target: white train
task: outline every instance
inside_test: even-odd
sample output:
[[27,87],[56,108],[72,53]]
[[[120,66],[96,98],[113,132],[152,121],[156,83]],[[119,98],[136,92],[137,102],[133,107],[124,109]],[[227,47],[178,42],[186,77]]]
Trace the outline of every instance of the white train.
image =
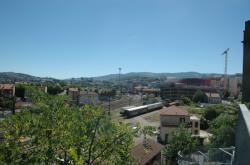
[[150,112],[155,110],[160,109],[163,107],[163,103],[162,102],[158,102],[160,103],[156,103],[142,106],[137,107],[133,106],[127,107],[123,107],[121,113],[125,114],[123,115],[129,118],[135,116]]

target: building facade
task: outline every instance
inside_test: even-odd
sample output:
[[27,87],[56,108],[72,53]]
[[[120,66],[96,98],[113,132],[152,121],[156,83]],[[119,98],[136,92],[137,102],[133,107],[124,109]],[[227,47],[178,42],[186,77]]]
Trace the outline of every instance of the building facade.
[[250,102],[250,69],[250,20],[246,21],[245,24],[244,38],[243,45],[243,76],[242,93],[242,101],[245,102]]
[[185,109],[184,107],[174,106],[176,105],[168,107],[163,108],[160,112],[160,139],[161,143],[166,144],[168,144],[172,137],[173,132],[178,130],[180,125],[183,124],[185,127],[190,128],[190,117],[188,113]]

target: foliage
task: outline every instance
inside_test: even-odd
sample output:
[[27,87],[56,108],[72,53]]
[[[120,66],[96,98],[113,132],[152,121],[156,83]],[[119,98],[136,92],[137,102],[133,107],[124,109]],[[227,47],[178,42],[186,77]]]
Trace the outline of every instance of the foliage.
[[21,85],[16,85],[15,88],[15,96],[17,97],[24,98],[25,94],[25,86]]
[[59,164],[59,160],[63,160],[64,164],[100,164],[101,162],[104,164],[126,164],[132,161],[130,153],[131,153],[131,146],[133,139],[132,130],[124,124],[112,122],[109,117],[104,112],[102,108],[98,107],[86,106],[82,108],[75,106],[64,105],[64,98],[60,96],[55,96],[44,94],[43,92],[33,88],[29,88],[27,92],[37,106],[37,110],[31,109],[27,109],[0,122],[0,132],[2,132],[3,141],[0,144],[0,164]]
[[209,124],[207,120],[203,117],[202,117],[200,121],[200,129],[203,130],[207,130],[209,128]]
[[62,92],[63,92],[63,88],[61,86],[57,85],[52,85],[54,86],[51,85],[47,87],[47,92],[52,95],[56,95]]
[[203,109],[192,106],[187,106],[187,109],[188,113],[193,114],[201,114],[202,116],[203,112]]
[[6,96],[0,92],[0,107],[2,108],[11,109],[13,105],[13,97],[10,97]]
[[184,154],[188,154],[196,150],[198,144],[197,140],[193,137],[192,137],[190,132],[188,132],[188,130],[182,126],[181,126],[178,131],[176,131],[174,132],[170,141],[169,145],[166,146],[163,152],[163,153],[167,160],[169,160],[174,161],[176,158],[179,151],[183,153]]
[[205,93],[200,90],[196,91],[196,92],[193,97],[193,101],[196,103],[201,102],[203,103],[208,101],[208,98]]
[[181,96],[180,100],[180,104],[183,105],[191,105],[192,104],[192,100],[190,98],[183,96]]
[[245,105],[246,105],[249,110],[250,108],[250,103],[245,103]]
[[105,101],[106,101],[111,98],[115,97],[116,93],[116,90],[114,89],[103,89],[105,90],[100,90],[99,93],[99,99]]
[[211,121],[218,117],[219,115],[223,113],[232,114],[237,114],[238,110],[238,105],[236,104],[227,105],[221,104],[217,104],[219,105],[214,105],[206,107],[204,111],[203,117],[207,120]]
[[229,90],[225,90],[223,94],[224,98],[226,98],[227,99],[231,94]]
[[234,146],[235,144],[235,130],[237,119],[238,118],[234,115],[222,114],[210,123],[210,130],[213,135],[214,135],[211,140],[211,147],[227,147]]

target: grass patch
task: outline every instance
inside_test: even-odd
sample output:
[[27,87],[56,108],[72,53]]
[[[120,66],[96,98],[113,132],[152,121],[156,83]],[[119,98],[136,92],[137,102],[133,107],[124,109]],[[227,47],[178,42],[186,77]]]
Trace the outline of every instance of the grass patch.
[[193,106],[187,106],[186,108],[189,114],[195,114],[202,115],[204,113],[204,109],[195,107]]
[[144,117],[144,119],[150,122],[159,122],[160,120],[160,115],[158,113],[154,113],[156,114],[153,114],[149,116]]

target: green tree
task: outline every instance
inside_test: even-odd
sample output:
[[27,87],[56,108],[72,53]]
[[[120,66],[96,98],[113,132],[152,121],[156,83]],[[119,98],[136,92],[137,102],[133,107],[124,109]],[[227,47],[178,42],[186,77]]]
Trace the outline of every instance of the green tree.
[[196,91],[196,92],[193,97],[193,101],[196,103],[200,102],[204,102],[203,103],[208,101],[208,98],[205,93],[200,90]]
[[192,100],[190,98],[183,96],[181,96],[180,100],[180,104],[183,105],[191,105],[192,104]]
[[131,129],[124,124],[111,121],[110,117],[105,114],[103,109],[99,107],[87,106],[83,107],[64,105],[64,98],[61,96],[54,96],[46,94],[43,91],[32,88],[28,88],[27,93],[36,105],[36,109],[24,109],[22,112],[7,118],[0,122],[0,131],[3,138],[0,144],[0,164],[66,164],[70,162],[74,164],[121,164],[125,164],[132,161],[130,154],[133,140],[133,134]]
[[198,144],[197,140],[193,137],[192,137],[190,132],[188,132],[188,130],[182,126],[178,130],[174,132],[170,141],[169,145],[166,146],[163,152],[163,154],[168,161],[170,161],[171,164],[175,164],[178,153],[179,152],[183,153],[184,154],[188,154],[196,150]]
[[231,94],[229,90],[225,90],[223,94],[224,98],[227,99]]
[[235,144],[235,133],[237,118],[238,117],[234,115],[222,114],[219,116],[214,120],[210,123],[210,130],[213,135],[214,135],[211,140],[211,147],[215,148],[222,147],[227,147],[234,146]]
[[17,85],[15,88],[15,96],[17,97],[24,98],[25,94],[25,86],[21,85]]

